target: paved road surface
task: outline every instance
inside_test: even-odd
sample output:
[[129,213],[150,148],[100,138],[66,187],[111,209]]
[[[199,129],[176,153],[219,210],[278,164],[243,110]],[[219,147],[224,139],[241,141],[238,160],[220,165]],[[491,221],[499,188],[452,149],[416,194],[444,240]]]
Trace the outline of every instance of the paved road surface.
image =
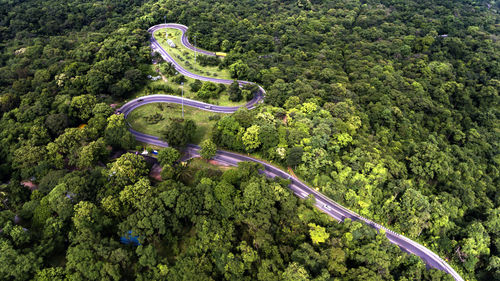
[[[216,83],[231,84],[234,80],[207,77],[192,73],[188,71],[178,64],[177,61],[164,50],[153,35],[153,33],[157,30],[168,27],[169,28],[174,28],[182,31],[182,36],[181,41],[184,46],[194,51],[195,50],[206,55],[215,56],[215,53],[203,50],[196,48],[190,44],[188,40],[186,35],[187,27],[183,25],[177,24],[159,24],[161,25],[156,25],[148,29],[148,30],[152,35],[150,40],[152,49],[157,52],[163,57],[165,61],[172,63],[177,71],[181,74],[185,76],[203,81],[208,81]],[[245,106],[250,109],[251,109],[259,102],[263,99],[265,93],[264,89],[258,85],[259,89],[253,99],[248,102]],[[238,82],[240,85],[251,84],[255,84],[248,81],[243,81],[239,80]]]
[[[214,160],[233,166],[242,161],[250,161],[262,164],[263,168],[262,173],[269,177],[274,177],[278,176],[290,180],[289,188],[300,198],[305,198],[311,194],[315,197],[316,203],[316,207],[333,218],[340,222],[348,218],[354,221],[361,221],[378,230],[383,229],[390,242],[399,246],[403,251],[417,255],[429,266],[446,272],[452,275],[455,280],[459,281],[463,281],[459,274],[448,264],[433,252],[420,244],[388,229],[351,211],[328,198],[319,192],[311,188],[298,179],[276,167],[264,161],[240,154],[222,150],[218,150]],[[152,95],[135,99],[122,106],[119,110],[123,113],[126,119],[128,114],[136,108],[142,105],[155,102],[182,103],[182,98],[176,96],[162,95]],[[167,61],[171,61],[175,66],[177,70],[187,76],[202,80],[228,84],[233,81],[199,76],[188,72],[180,67],[152,37],[151,42],[152,48],[159,52]],[[184,99],[184,105],[194,107],[203,110],[224,113],[231,113],[237,110],[238,107],[226,107],[207,104],[202,102]],[[169,145],[157,137],[138,132],[132,129],[129,129],[138,141],[164,147]],[[180,29],[183,33],[182,43],[188,48],[193,49],[194,47],[190,44],[185,36],[187,27],[179,24],[163,24],[154,26],[149,29],[151,33],[155,30],[166,27]],[[253,108],[257,102],[261,101],[266,92],[259,86],[260,91],[258,95],[246,105],[249,108]],[[199,157],[199,146],[193,145],[187,145],[187,153],[192,157]],[[198,50],[210,56],[215,54],[202,50]],[[250,83],[252,82],[238,81],[242,84]]]

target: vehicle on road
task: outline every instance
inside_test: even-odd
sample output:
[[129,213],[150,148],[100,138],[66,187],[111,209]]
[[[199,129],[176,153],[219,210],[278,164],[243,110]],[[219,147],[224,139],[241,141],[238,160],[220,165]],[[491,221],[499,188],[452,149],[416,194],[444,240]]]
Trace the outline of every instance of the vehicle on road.
[[136,102],[142,102],[143,100],[144,99],[140,99]]
[[[308,192],[317,199],[322,199],[320,205],[318,205],[319,209],[324,210],[331,217],[341,222],[348,218],[352,220],[362,221],[377,229],[385,229],[387,230],[385,234],[389,241],[407,252],[412,253],[420,257],[429,266],[449,273],[457,281],[465,280],[448,264],[436,254],[424,246],[403,236],[387,229],[337,204],[331,203],[328,198],[315,189],[310,187],[294,178],[290,187],[301,194]],[[221,157],[229,166],[235,166],[242,161],[251,161],[259,163],[265,167],[265,171],[269,172],[268,176],[272,176],[276,175],[285,178],[292,176],[284,172],[278,168],[272,165],[251,157],[221,150],[219,150],[216,157]],[[183,69],[170,56],[160,46],[164,59],[175,64],[177,68],[182,70],[184,75],[193,78],[220,83],[231,83],[234,81],[212,78],[193,74],[188,71]],[[138,141],[164,147],[169,145],[157,137],[135,131],[131,128],[128,128]],[[211,109],[211,111],[226,113],[234,113],[239,107],[221,107],[212,108],[211,105],[197,103],[190,106],[202,109]],[[264,89],[260,88],[260,94],[254,96],[254,100],[247,103],[246,107],[252,109],[257,102],[261,102],[265,95]],[[168,96],[159,102],[184,103],[184,100],[191,101],[188,99]],[[120,108],[126,116],[134,107],[135,102],[131,101]],[[199,155],[200,147],[193,145],[187,145],[191,155]],[[152,34],[156,28],[167,26],[165,25],[153,26],[148,31]],[[182,41],[185,46],[193,50],[194,46],[186,45],[187,37],[186,42]],[[239,81],[240,84],[250,83],[245,81]],[[143,98],[136,101],[141,103]],[[169,26],[175,28],[179,25]],[[186,26],[183,31],[187,30]]]

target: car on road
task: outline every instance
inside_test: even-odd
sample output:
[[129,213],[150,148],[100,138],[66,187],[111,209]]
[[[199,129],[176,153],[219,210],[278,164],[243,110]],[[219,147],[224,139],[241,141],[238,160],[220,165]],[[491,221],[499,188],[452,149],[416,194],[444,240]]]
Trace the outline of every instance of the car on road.
[[116,113],[118,115],[120,115],[122,112],[119,110],[117,110]]
[[332,208],[328,205],[324,204],[323,207],[328,210],[332,210]]
[[209,105],[205,105],[206,110],[207,109],[211,109],[211,106]]
[[142,102],[143,100],[144,99],[140,99],[136,102]]

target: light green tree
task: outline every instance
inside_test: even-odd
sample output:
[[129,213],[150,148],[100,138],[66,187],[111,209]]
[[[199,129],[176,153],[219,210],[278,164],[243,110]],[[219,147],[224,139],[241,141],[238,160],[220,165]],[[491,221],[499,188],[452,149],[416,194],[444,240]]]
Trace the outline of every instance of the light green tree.
[[241,61],[243,60],[239,60],[229,66],[230,73],[232,78],[239,78],[239,79],[245,76],[249,70],[249,66],[246,64]]
[[122,147],[120,148],[128,149],[132,147],[135,141],[133,135],[129,132],[123,115],[112,115],[107,119],[108,123],[104,132],[104,136],[107,143],[112,146]]
[[247,151],[252,151],[258,148],[261,144],[261,142],[259,138],[260,126],[256,125],[252,125],[246,130],[242,138],[244,146]]
[[92,142],[85,146],[81,147],[78,154],[78,158],[76,160],[76,166],[81,169],[88,168],[92,168],[98,161],[102,159],[106,156],[108,152],[106,149],[106,145],[103,138],[99,138],[98,140]]
[[202,158],[207,160],[211,159],[215,156],[217,151],[217,147],[215,143],[212,140],[208,139],[206,140],[204,140],[201,144],[200,154]]
[[124,203],[135,207],[139,205],[140,200],[144,197],[148,195],[152,188],[150,182],[147,178],[142,178],[133,185],[129,185],[124,188],[120,193],[120,201]]
[[104,172],[106,177],[114,184],[120,186],[124,186],[135,183],[143,176],[147,175],[148,171],[146,163],[142,156],[131,153],[125,153],[114,162],[107,165],[109,169]]
[[72,115],[83,120],[87,120],[92,116],[92,112],[94,107],[96,104],[96,99],[93,95],[87,94],[86,95],[82,95],[73,97],[71,101],[71,103]]
[[282,277],[284,281],[306,281],[310,280],[310,277],[306,269],[301,265],[295,262],[291,263],[290,263],[283,273]]
[[310,227],[309,234],[310,232],[311,239],[315,245],[316,244],[322,243],[324,242],[329,238],[330,234],[326,232],[325,228],[321,226],[319,226],[313,223],[309,223],[308,226]]
[[158,160],[161,166],[163,167],[172,165],[175,161],[179,160],[180,156],[180,154],[177,149],[170,147],[166,147],[158,152]]

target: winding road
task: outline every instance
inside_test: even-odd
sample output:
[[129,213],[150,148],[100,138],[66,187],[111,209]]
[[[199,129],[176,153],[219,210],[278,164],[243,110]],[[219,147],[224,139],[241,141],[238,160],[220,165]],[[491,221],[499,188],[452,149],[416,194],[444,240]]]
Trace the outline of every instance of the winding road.
[[[422,245],[412,240],[390,230],[345,208],[286,172],[264,161],[240,154],[222,150],[218,150],[214,160],[232,166],[236,166],[238,162],[249,161],[262,164],[263,168],[262,173],[271,178],[278,176],[290,180],[289,188],[300,198],[304,198],[312,194],[316,201],[316,207],[333,218],[340,222],[349,219],[353,221],[362,221],[379,231],[383,229],[390,242],[398,246],[404,251],[418,256],[430,267],[444,271],[452,276],[456,281],[463,281],[462,277],[447,263],[436,254]],[[126,118],[131,111],[145,104],[161,102],[181,104],[208,111],[223,113],[233,113],[240,107],[230,107],[218,106],[170,95],[151,95],[138,98],[128,102],[119,109]],[[152,27],[148,30],[151,34],[151,46],[154,51],[159,52],[166,61],[171,62],[179,73],[192,78],[217,83],[231,84],[233,80],[221,79],[206,77],[191,73],[180,66],[160,45],[153,36],[154,31],[164,28],[174,28],[182,31],[182,45],[194,51],[212,56],[216,54],[196,48],[189,43],[186,34],[188,27],[178,24],[160,24]],[[169,145],[157,137],[138,132],[130,128],[131,132],[138,141],[164,147]],[[250,110],[263,100],[265,92],[261,86],[255,97],[245,105]],[[199,157],[200,146],[194,145],[188,145],[186,150],[190,157]],[[237,81],[241,85],[254,83],[246,81]]]

